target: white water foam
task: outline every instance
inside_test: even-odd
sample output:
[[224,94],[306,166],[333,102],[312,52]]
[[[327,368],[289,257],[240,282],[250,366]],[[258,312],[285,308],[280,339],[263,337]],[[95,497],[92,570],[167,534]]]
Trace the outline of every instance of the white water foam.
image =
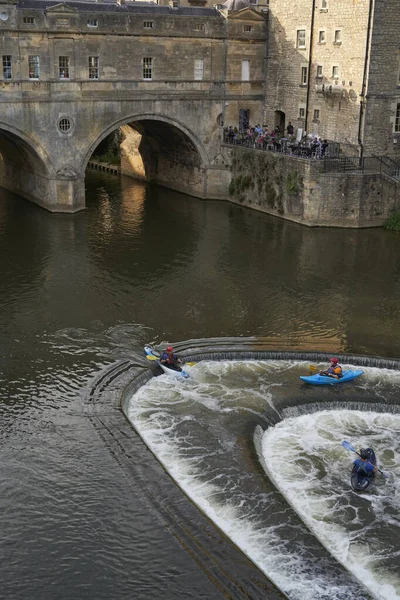
[[[309,549],[302,546],[303,537],[309,535],[285,513],[285,507],[279,504],[279,495],[274,491],[268,494],[263,489],[247,491],[246,482],[249,475],[245,470],[235,474],[235,479],[229,479],[230,474],[236,467],[233,447],[238,449],[238,438],[229,434],[231,421],[244,424],[255,415],[262,418],[266,406],[279,416],[279,402],[289,380],[296,390],[302,385],[297,378],[307,365],[290,361],[227,361],[215,363],[205,361],[190,369],[191,379],[180,381],[164,375],[152,380],[135,394],[130,402],[128,417],[146,443],[180,487],[194,502],[269,578],[293,600],[322,600],[365,599],[363,592],[341,577],[329,564],[312,557],[308,558]],[[261,519],[260,515],[270,512],[270,508],[279,514],[279,519]],[[291,534],[285,538],[282,532],[287,527]],[[309,461],[309,472],[315,472],[316,468]],[[341,486],[348,486],[348,478],[344,477]],[[223,464],[218,459],[223,454]],[[252,494],[252,503],[247,500]]]
[[[343,410],[339,411],[325,411],[315,414],[288,419],[265,431],[262,442],[263,457],[269,475],[307,525],[336,558],[364,584],[377,598],[387,600],[399,600],[400,596],[400,523],[399,519],[400,499],[400,415]],[[387,480],[377,476],[372,487],[363,494],[357,494],[351,490],[349,476],[351,461],[356,457],[341,446],[342,439],[349,440],[358,447],[373,447],[380,462],[380,467],[388,476]]]

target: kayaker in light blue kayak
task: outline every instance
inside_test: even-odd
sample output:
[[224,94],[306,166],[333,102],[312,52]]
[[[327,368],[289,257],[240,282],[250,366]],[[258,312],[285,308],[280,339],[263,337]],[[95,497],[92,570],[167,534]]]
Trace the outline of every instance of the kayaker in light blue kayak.
[[334,357],[330,359],[330,365],[328,369],[324,371],[320,371],[319,375],[323,375],[335,378],[335,379],[339,379],[343,377],[342,367],[339,364],[339,360]]
[[178,371],[183,371],[179,365],[183,363],[177,356],[174,352],[172,346],[168,346],[164,352],[161,357],[160,362],[170,369]]

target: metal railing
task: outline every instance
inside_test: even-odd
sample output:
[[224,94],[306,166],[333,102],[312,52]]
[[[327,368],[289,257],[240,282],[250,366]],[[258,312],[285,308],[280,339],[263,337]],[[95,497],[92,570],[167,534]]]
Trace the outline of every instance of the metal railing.
[[295,158],[310,159],[318,159],[324,173],[355,173],[384,174],[400,181],[400,164],[389,156],[345,156],[348,144],[342,145],[338,142],[329,141],[324,154],[318,146],[299,144],[285,138],[278,140],[270,138],[251,137],[244,133],[237,133],[233,136],[229,136],[225,131],[223,137],[224,143],[251,149],[282,154]]
[[323,161],[323,172],[345,172],[377,174],[381,175],[383,174],[400,180],[400,165],[394,161],[390,156],[383,156],[348,157],[341,156],[337,158],[325,157]]
[[[224,131],[223,142],[227,144],[258,150],[282,154],[297,158],[314,159],[318,159],[323,158],[323,153],[320,148],[310,145],[299,144],[286,138],[277,139],[271,138],[266,139],[258,137],[253,138],[244,134],[237,134],[230,136]],[[331,151],[335,157],[340,154],[340,145],[336,142],[328,142],[328,147],[326,151],[331,157]]]

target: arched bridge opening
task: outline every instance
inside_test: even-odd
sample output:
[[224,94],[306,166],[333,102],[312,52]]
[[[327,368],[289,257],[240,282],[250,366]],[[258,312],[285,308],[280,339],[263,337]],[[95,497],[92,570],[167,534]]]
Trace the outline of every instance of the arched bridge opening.
[[44,206],[51,193],[49,183],[51,179],[51,167],[46,155],[32,143],[25,139],[20,132],[16,133],[10,130],[3,128],[0,124],[0,186]]
[[92,156],[88,158],[89,167],[98,168],[114,167],[123,174],[138,179],[155,183],[199,197],[204,197],[206,184],[205,153],[200,144],[191,134],[174,124],[159,119],[142,117],[118,125],[111,133],[107,130],[101,135],[94,147],[90,149]]

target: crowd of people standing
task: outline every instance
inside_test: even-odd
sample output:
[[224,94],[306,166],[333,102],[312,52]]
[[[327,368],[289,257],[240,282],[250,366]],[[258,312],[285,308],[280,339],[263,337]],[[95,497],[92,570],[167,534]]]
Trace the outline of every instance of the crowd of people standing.
[[250,126],[246,129],[241,131],[231,126],[224,128],[224,142],[236,145],[241,145],[257,149],[273,151],[305,158],[309,158],[322,159],[327,155],[328,143],[326,139],[322,140],[318,135],[312,134],[308,134],[294,135],[294,128],[290,120],[285,131],[281,131],[279,125],[269,130],[268,125],[260,125]]

